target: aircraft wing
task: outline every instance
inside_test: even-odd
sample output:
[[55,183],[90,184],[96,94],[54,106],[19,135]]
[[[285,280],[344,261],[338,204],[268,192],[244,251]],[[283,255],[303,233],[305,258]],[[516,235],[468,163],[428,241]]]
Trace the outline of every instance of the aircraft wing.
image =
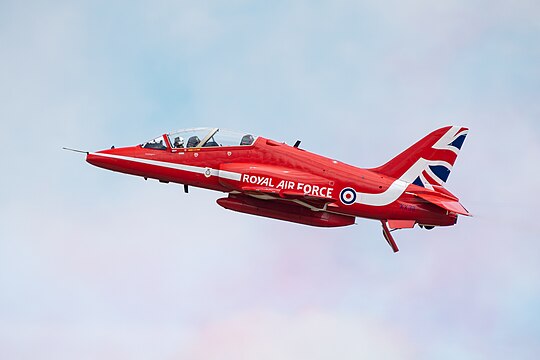
[[323,210],[326,206],[335,202],[334,199],[308,194],[302,192],[291,190],[282,190],[270,187],[250,186],[242,186],[241,191],[243,194],[252,196],[266,200],[289,200],[297,203],[301,205],[312,209],[313,210]]
[[322,210],[327,205],[335,202],[331,195],[333,190],[333,183],[331,186],[329,180],[323,177],[298,170],[282,167],[263,164],[237,163],[229,163],[220,165],[220,173],[231,174],[239,174],[235,176],[226,176],[220,177],[220,183],[235,192],[237,192],[264,200],[288,200],[309,208],[313,210]]
[[278,196],[283,199],[296,199],[315,200],[319,200],[327,202],[334,202],[334,200],[329,198],[311,194],[306,194],[302,191],[286,190],[282,190],[270,187],[246,186],[241,187],[243,193],[258,193],[263,194],[274,195]]
[[247,194],[262,194],[274,196],[280,196],[280,194],[281,190],[272,187],[260,186],[242,186],[241,188],[240,186],[240,191]]
[[336,200],[331,197],[334,191],[334,183],[328,179],[317,175],[294,169],[263,164],[235,163],[229,163],[220,165],[219,183],[230,190],[228,197],[217,200],[218,204],[223,207],[234,211],[316,226],[329,227],[335,227],[351,225],[355,223],[355,217],[331,212],[328,208],[336,206]]

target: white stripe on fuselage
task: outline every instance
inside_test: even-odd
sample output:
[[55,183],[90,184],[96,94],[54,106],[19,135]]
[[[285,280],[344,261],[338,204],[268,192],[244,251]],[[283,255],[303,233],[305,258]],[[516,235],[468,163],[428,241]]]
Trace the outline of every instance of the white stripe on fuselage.
[[[132,157],[117,155],[102,153],[88,153],[91,155],[99,156],[141,163],[161,167],[185,171],[195,173],[204,174],[210,168],[204,167],[200,167],[182,164],[161,161]],[[240,173],[214,169],[210,169],[210,176],[215,176],[232,180],[240,181],[241,177]]]
[[[438,164],[445,165],[450,169],[452,168],[450,164],[440,161],[429,161],[421,158],[398,179],[393,182],[387,190],[381,193],[357,193],[357,198],[356,203],[372,206],[385,206],[397,200],[428,164]],[[204,174],[209,168],[154,160],[132,157],[102,153],[88,153],[92,155],[140,163],[195,173]],[[236,181],[241,181],[241,174],[234,172],[214,169],[210,169],[210,176],[215,176]]]
[[451,171],[452,167],[448,162],[437,160],[428,160],[421,158],[412,166],[398,179],[394,181],[386,191],[377,194],[367,193],[357,193],[357,198],[356,203],[373,206],[385,206],[395,201],[403,194],[406,189],[421,173],[428,165],[443,165]]
[[[398,179],[393,182],[387,190],[382,193],[377,194],[363,193],[357,193],[357,198],[356,203],[373,206],[385,206],[397,200],[404,192],[409,185],[420,175],[423,182],[427,179],[421,175],[423,170],[427,170],[427,173],[436,181],[441,185],[445,182],[439,180],[431,170],[428,165],[441,165],[452,171],[452,165],[447,162],[439,160],[428,160],[421,158]],[[468,133],[467,130],[460,132],[461,127],[457,126],[453,126],[431,147],[434,149],[450,150],[456,154],[460,151],[449,144],[460,136]],[[425,181],[426,187],[433,189],[430,183]]]

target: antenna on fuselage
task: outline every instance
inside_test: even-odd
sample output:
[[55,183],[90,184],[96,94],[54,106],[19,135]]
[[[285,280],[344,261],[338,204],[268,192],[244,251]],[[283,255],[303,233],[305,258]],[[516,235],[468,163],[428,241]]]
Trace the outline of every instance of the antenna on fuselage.
[[300,140],[297,140],[293,146],[293,147],[298,148],[301,142]]

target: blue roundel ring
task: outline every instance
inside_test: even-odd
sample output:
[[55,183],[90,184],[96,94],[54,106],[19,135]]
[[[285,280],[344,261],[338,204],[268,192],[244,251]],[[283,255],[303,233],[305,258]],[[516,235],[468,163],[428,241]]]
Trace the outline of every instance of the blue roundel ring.
[[344,188],[340,193],[340,199],[343,204],[348,205],[355,203],[357,196],[357,194],[355,190],[349,187],[348,188]]

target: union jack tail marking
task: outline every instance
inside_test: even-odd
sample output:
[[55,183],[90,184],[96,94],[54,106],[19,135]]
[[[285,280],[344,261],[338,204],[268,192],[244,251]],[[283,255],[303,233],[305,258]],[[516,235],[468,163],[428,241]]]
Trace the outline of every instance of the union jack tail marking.
[[457,126],[449,126],[437,130],[431,133],[385,164],[372,170],[422,187],[433,190],[433,186],[444,186],[447,181],[451,171],[468,133],[468,128]]

